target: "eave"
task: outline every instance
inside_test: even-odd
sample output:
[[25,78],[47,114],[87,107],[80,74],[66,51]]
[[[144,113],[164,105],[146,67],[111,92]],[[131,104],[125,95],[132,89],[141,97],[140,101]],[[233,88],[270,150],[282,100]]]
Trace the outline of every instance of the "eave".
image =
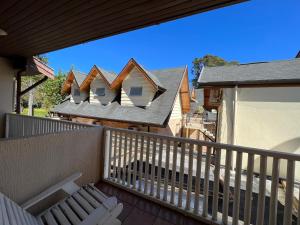
[[52,51],[94,40],[126,32],[145,27],[154,25],[199,13],[242,2],[244,0],[209,0],[203,1],[177,0],[173,1],[169,0],[159,0],[150,1],[146,0],[134,1],[125,0],[97,1],[90,1],[86,0],[72,1],[63,0],[59,1],[40,1],[32,2],[29,7],[27,1],[22,1],[13,0],[9,1],[1,1],[0,6],[1,22],[0,20],[1,28],[9,35],[0,37],[0,56],[18,56],[27,57]]

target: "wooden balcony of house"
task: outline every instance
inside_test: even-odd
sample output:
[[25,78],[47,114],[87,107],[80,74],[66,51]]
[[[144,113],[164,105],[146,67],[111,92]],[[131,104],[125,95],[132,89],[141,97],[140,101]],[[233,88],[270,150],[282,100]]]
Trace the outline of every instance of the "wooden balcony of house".
[[[83,176],[79,179],[79,184],[94,183],[103,192],[110,196],[116,196],[119,202],[123,202],[124,208],[119,217],[123,224],[249,224],[265,225],[282,224],[287,225],[300,223],[298,206],[299,198],[299,190],[298,175],[300,155],[269,150],[249,148],[195,140],[100,126],[86,125],[64,121],[8,114],[6,122],[6,138],[0,140],[0,178],[0,191],[21,204],[63,178],[77,171],[83,172]],[[35,214],[46,205],[51,203],[54,199],[47,199],[43,204],[30,210]],[[62,197],[58,194],[55,199]]]

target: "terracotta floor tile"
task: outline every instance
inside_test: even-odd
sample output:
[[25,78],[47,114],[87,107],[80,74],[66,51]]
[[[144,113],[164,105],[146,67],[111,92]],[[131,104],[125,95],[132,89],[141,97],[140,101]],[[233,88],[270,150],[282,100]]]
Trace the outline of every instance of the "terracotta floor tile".
[[135,207],[126,202],[122,202],[123,206],[123,209],[121,213],[118,217],[118,219],[122,222],[128,217],[134,208]]
[[160,218],[157,218],[155,221],[154,225],[173,225],[173,224],[167,221]]
[[128,216],[124,221],[122,224],[123,225],[153,225],[156,219],[157,218],[149,213],[148,213],[137,208],[134,208]]
[[161,207],[157,204],[147,200],[143,199],[139,199],[137,203],[136,202],[136,207],[142,210],[155,216],[157,216],[159,212]]

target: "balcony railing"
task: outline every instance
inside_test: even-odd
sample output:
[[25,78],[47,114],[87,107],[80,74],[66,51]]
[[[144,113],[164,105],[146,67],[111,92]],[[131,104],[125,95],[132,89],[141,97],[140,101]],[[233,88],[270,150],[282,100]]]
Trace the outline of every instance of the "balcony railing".
[[83,128],[91,127],[92,125],[78,123],[67,121],[57,120],[46,118],[37,117],[21,115],[17,114],[6,114],[6,123],[5,138],[16,138],[47,134],[60,132],[73,130],[77,130]]
[[[251,224],[262,225],[267,224],[271,225],[280,224],[288,225],[293,224],[300,224],[300,212],[293,208],[294,195],[299,196],[299,186],[295,179],[295,167],[300,160],[300,155],[287,153],[228,145],[160,135],[113,128],[105,128],[105,158],[104,179],[108,182],[169,207],[182,212],[200,220],[216,224]],[[279,181],[284,181],[285,189],[281,187]]]

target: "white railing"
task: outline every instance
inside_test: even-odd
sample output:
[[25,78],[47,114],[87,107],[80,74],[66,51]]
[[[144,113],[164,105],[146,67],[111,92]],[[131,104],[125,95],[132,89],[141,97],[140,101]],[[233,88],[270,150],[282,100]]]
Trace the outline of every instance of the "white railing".
[[91,127],[92,125],[83,124],[66,121],[56,120],[48,118],[35,117],[16,114],[6,114],[5,135],[6,138],[16,138],[47,134],[54,133],[71,130],[77,130],[83,128]]
[[[182,138],[171,137],[148,133],[105,127],[106,138],[105,147],[105,160],[104,179],[108,182],[182,212],[200,220],[216,224],[245,224],[268,225],[282,224],[286,225],[295,224],[299,225],[300,210],[294,209],[293,204],[294,200],[299,198],[299,185],[295,179],[295,166],[300,160],[300,155],[274,151],[263,150],[194,140]],[[286,176],[281,176],[282,172]],[[284,185],[280,185],[281,180]]]

